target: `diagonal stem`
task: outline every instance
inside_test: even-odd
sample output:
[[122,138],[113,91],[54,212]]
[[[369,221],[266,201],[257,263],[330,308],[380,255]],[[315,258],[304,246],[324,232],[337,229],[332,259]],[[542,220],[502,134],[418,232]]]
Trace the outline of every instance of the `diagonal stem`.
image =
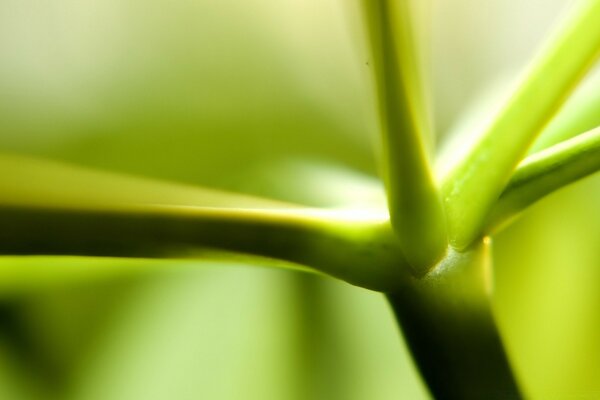
[[459,249],[465,248],[479,235],[486,218],[511,176],[513,171],[539,133],[568,97],[595,61],[600,51],[600,0],[588,0],[567,22],[548,43],[538,58],[534,61],[520,86],[472,150],[450,173],[444,180],[443,187],[444,203],[448,219],[451,243]]
[[568,101],[558,114],[544,130],[531,147],[528,153],[530,155],[595,128],[600,125],[600,70],[596,69],[591,77],[587,78],[574,95]]
[[489,218],[488,229],[492,229],[550,193],[600,170],[600,127],[561,143],[560,143],[526,158],[519,166],[495,206]]

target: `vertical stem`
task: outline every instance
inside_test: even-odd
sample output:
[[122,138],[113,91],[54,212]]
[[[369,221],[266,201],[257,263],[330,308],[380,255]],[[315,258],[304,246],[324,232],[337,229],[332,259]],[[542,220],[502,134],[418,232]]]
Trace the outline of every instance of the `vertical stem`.
[[371,45],[372,61],[377,94],[383,152],[384,179],[392,225],[399,238],[402,249],[416,275],[422,276],[443,256],[447,247],[447,237],[445,227],[445,218],[438,189],[432,175],[423,137],[428,134],[427,114],[423,98],[417,52],[413,38],[408,1],[376,0],[364,0],[364,6]]
[[491,288],[489,243],[483,243],[463,253],[451,254],[423,279],[409,281],[401,291],[388,295],[388,299],[394,311],[418,366],[435,399],[518,399],[523,398],[513,375],[492,313],[489,296]]

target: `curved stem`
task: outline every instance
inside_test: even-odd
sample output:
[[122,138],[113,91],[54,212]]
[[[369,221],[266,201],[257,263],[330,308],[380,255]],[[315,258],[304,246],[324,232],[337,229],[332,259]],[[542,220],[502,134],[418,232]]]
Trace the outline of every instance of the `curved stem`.
[[490,272],[490,252],[488,240],[464,253],[452,253],[423,279],[414,279],[407,283],[397,292],[388,295],[388,299],[396,315],[417,364],[434,397],[438,399],[518,399],[522,397],[512,372],[493,316],[489,299],[491,289]]
[[1,156],[0,167],[4,174],[0,179],[0,255],[77,255],[110,257],[195,258],[207,256],[238,260],[240,255],[265,258],[277,266],[302,265],[339,278],[359,286],[381,291],[392,290],[409,271],[389,223],[386,210],[356,210],[314,209],[246,196],[83,169],[61,164],[15,156]]
[[520,165],[497,202],[489,218],[487,231],[490,231],[545,196],[582,178],[600,170],[600,127],[541,151],[525,159]]
[[364,221],[353,220],[356,214],[344,215],[333,211],[234,209],[150,205],[132,207],[83,209],[37,208],[22,206],[0,206],[0,219],[3,228],[0,232],[0,253],[14,255],[76,255],[122,257],[173,258],[214,256],[215,252],[234,259],[242,254],[289,262],[309,267],[359,286],[381,291],[391,290],[404,278],[407,268],[386,220],[368,219]]

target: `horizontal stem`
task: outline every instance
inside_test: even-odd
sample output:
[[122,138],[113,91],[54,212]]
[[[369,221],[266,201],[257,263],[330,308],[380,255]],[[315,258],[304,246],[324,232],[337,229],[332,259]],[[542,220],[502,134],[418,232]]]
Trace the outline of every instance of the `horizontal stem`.
[[240,255],[266,258],[276,265],[285,266],[291,263],[311,268],[363,287],[383,291],[393,288],[408,270],[390,225],[387,210],[357,209],[334,210],[312,209],[247,196],[84,169],[59,163],[5,155],[0,158],[0,168],[3,172],[0,183],[0,255],[66,255],[157,258],[219,258],[238,260]]
[[117,257],[168,258],[214,258],[216,253],[221,257],[237,260],[236,254],[247,255],[300,264],[366,288],[382,291],[390,290],[400,281],[407,270],[400,252],[386,220],[367,216],[364,221],[358,220],[355,213],[338,213],[334,211],[225,209],[193,207],[150,205],[132,207],[83,209],[37,208],[17,206],[0,206],[0,218],[3,228],[0,232],[0,253],[7,255],[75,255]]
[[498,201],[490,217],[488,224],[489,229],[499,225],[550,193],[600,170],[600,127],[561,143],[560,143],[526,158],[519,166]]

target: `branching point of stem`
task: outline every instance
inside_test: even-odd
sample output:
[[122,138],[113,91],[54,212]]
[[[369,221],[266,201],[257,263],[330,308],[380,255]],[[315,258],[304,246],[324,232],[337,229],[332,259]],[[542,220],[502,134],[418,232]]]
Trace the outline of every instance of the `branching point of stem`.
[[365,7],[370,38],[378,97],[383,153],[384,178],[392,224],[408,261],[417,275],[422,275],[437,262],[447,249],[447,239],[444,215],[439,194],[433,179],[423,139],[427,134],[427,121],[415,46],[409,18],[409,5],[407,1],[397,2],[386,0],[366,0]]

